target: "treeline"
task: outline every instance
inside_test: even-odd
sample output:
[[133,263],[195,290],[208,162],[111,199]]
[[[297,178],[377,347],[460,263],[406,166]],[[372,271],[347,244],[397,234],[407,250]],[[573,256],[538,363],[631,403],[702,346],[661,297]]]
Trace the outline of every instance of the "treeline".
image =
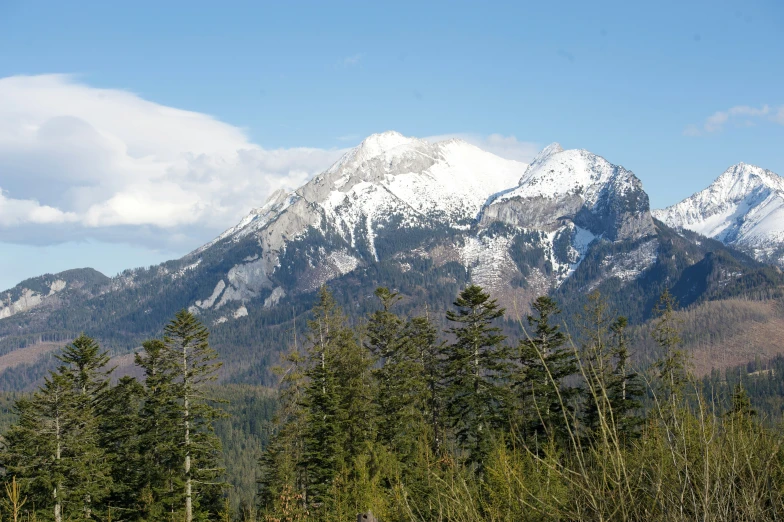
[[214,424],[221,414],[205,392],[215,379],[217,369],[216,354],[208,344],[208,330],[188,311],[180,311],[165,328],[163,338],[145,341],[135,360],[144,373],[144,382],[126,376],[111,386],[108,354],[92,339],[83,335],[77,338],[57,356],[60,365],[48,375],[35,394],[17,400],[15,407],[16,422],[5,433],[0,450],[0,462],[9,486],[3,504],[12,520],[113,520],[117,521],[216,520],[226,508],[224,474],[220,442],[214,433]]
[[353,328],[328,291],[322,288],[303,347],[294,347],[281,370],[280,402],[276,432],[261,461],[258,512],[245,511],[242,520],[287,521],[352,521],[358,513],[372,512],[379,520],[507,521],[552,520],[775,520],[784,516],[784,458],[781,434],[762,427],[741,384],[735,387],[729,409],[721,412],[698,392],[700,385],[690,374],[688,357],[681,349],[680,326],[673,299],[666,290],[658,303],[652,335],[663,356],[643,375],[632,370],[626,318],[613,316],[598,292],[591,295],[582,314],[570,325],[562,324],[556,302],[546,296],[536,299],[524,325],[525,336],[510,344],[499,327],[505,313],[483,289],[472,284],[462,291],[447,314],[448,329],[440,333],[427,315],[405,318],[394,313],[398,295],[383,287],[376,291],[381,306],[361,326]]

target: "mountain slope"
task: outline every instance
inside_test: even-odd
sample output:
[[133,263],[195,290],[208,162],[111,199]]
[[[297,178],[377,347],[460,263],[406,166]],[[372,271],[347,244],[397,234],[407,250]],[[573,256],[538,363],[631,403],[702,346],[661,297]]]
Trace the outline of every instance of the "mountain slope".
[[759,260],[784,266],[784,179],[773,172],[751,165],[740,163],[729,168],[706,189],[666,209],[654,211],[654,216],[675,228],[691,230],[743,250]]
[[[595,288],[620,305],[633,323],[645,321],[662,289],[673,286],[685,304],[742,292],[758,292],[781,285],[781,275],[719,243],[688,232],[678,233],[652,218],[646,193],[633,173],[585,150],[564,150],[556,143],[543,150],[530,165],[500,158],[459,140],[431,143],[391,132],[372,136],[344,155],[337,163],[295,191],[281,191],[213,241],[182,258],[144,269],[127,270],[115,278],[97,281],[91,292],[73,293],[64,307],[37,303],[0,320],[0,355],[28,346],[30,353],[41,353],[31,345],[45,338],[67,339],[83,331],[100,339],[115,355],[129,352],[143,339],[159,334],[164,323],[183,307],[199,315],[213,332],[213,342],[225,363],[225,377],[264,383],[279,351],[290,345],[294,329],[302,330],[318,286],[328,284],[351,317],[357,319],[378,306],[372,292],[378,284],[396,288],[405,298],[400,304],[401,313],[425,312],[438,319],[461,288],[471,281],[486,287],[515,317],[525,313],[531,300],[541,294],[554,294],[569,315],[579,312],[586,295]],[[0,373],[0,387],[21,387],[42,375],[48,360],[40,359],[26,370]],[[49,300],[54,279],[35,292]]]

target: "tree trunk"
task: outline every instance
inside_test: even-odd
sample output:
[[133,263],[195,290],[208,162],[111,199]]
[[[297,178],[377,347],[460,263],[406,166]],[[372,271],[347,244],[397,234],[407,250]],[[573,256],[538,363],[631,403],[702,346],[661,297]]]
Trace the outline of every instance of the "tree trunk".
[[[55,522],[62,522],[60,494],[62,489],[61,484],[57,483],[54,488],[53,494],[55,502],[54,511],[54,518]],[[55,459],[58,464],[61,459],[61,452],[60,435],[59,418],[55,419],[56,441],[56,452]]]
[[184,403],[185,451],[185,461],[184,465],[185,479],[185,522],[192,522],[193,518],[192,509],[192,494],[191,471],[189,420],[189,386],[187,370],[187,345],[183,345],[183,352]]

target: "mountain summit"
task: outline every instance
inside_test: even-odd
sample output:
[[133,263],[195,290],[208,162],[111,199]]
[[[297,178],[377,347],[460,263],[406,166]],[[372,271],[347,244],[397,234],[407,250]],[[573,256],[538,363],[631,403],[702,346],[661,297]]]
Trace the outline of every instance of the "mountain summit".
[[[83,331],[108,343],[119,353],[132,349],[142,340],[156,334],[177,309],[188,308],[212,328],[214,343],[222,348],[227,375],[253,368],[256,376],[263,374],[275,353],[290,343],[292,327],[302,325],[318,288],[328,283],[346,312],[356,317],[378,307],[372,291],[379,285],[390,286],[404,296],[401,312],[442,314],[443,308],[468,282],[482,285],[508,310],[523,314],[534,297],[553,294],[569,314],[581,310],[583,296],[598,289],[634,321],[646,319],[664,287],[671,288],[684,305],[715,295],[733,295],[734,288],[751,289],[761,282],[778,280],[776,273],[758,277],[759,264],[742,254],[688,231],[677,233],[651,217],[648,196],[634,173],[586,150],[565,150],[556,143],[544,148],[529,165],[498,157],[457,138],[433,143],[391,132],[372,135],[297,190],[280,190],[221,236],[182,258],[148,268],[129,270],[110,280],[85,271],[29,280],[0,295],[0,354],[52,339],[69,339]],[[738,166],[739,172],[722,177],[715,201],[739,209],[759,200],[778,205],[780,194],[775,175]],[[0,385],[16,377],[0,372]]]
[[676,228],[691,230],[745,251],[759,260],[784,265],[784,178],[768,170],[742,162],[729,168],[705,189],[668,208],[654,212],[655,217]]

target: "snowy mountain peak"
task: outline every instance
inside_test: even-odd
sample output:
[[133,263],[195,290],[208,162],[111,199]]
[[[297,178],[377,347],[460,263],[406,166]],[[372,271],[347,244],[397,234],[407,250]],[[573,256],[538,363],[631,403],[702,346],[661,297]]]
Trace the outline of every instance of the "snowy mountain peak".
[[615,240],[644,237],[653,233],[653,222],[650,215],[648,198],[639,179],[630,171],[586,150],[564,150],[556,143],[545,148],[527,168],[517,187],[498,195],[484,212],[484,221],[496,219],[518,226],[553,230],[561,226],[564,220],[570,220],[596,235]]
[[363,160],[367,160],[385,153],[399,146],[413,144],[420,142],[418,139],[406,137],[395,131],[384,131],[386,132],[374,134],[368,137],[355,149],[358,156],[362,156]]
[[729,200],[744,196],[761,185],[777,190],[784,190],[784,179],[776,174],[770,171],[754,165],[746,164],[741,162],[730,167],[715,180],[706,190],[712,191],[713,195],[725,200]]
[[544,162],[551,156],[559,153],[565,151],[560,144],[556,142],[554,142],[547,146],[539,152],[531,163],[529,169],[540,165]]
[[760,260],[784,265],[784,179],[773,172],[753,165],[739,163],[730,167],[705,189],[668,208],[654,211],[654,216],[671,226],[691,230],[746,251]]

